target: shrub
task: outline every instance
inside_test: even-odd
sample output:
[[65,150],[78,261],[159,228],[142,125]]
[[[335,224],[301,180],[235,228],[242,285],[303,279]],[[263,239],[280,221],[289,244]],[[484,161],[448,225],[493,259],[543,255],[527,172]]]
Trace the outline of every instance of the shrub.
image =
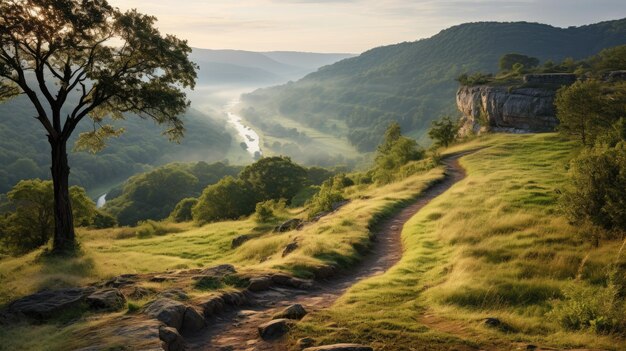
[[96,212],[94,216],[92,226],[97,229],[111,228],[117,226],[117,220],[111,215],[105,212],[100,210],[96,210]]
[[180,232],[180,229],[169,225],[151,220],[147,220],[139,223],[135,230],[136,236],[140,238],[147,238],[153,236],[157,236]]
[[215,184],[205,188],[197,203],[192,209],[193,219],[200,224],[221,220],[230,219],[236,219],[245,215],[249,215],[254,212],[257,201],[257,195],[252,189],[249,183],[227,176]]
[[260,202],[256,204],[255,211],[255,220],[260,223],[267,223],[274,219],[275,216],[273,208],[273,201],[266,201],[264,202]]
[[170,215],[170,218],[177,223],[181,222],[190,221],[193,219],[192,212],[192,208],[198,203],[198,199],[194,198],[185,198],[180,201],[176,206]]

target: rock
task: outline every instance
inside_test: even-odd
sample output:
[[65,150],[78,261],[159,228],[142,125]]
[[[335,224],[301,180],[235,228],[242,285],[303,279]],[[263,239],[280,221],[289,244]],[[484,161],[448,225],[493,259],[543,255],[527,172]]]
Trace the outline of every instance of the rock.
[[163,341],[164,345],[163,344],[163,349],[167,351],[185,351],[185,345],[184,340],[177,330],[171,327],[161,326],[159,329],[159,338]]
[[187,307],[184,314],[181,332],[186,333],[193,333],[197,332],[205,327],[205,319],[195,309],[191,307]]
[[271,278],[275,284],[294,288],[306,290],[311,289],[313,285],[312,281],[292,277],[285,274],[274,274]]
[[294,218],[295,219],[290,219],[284,222],[275,228],[276,233],[277,232],[285,232],[293,230],[303,223],[302,219]]
[[135,287],[134,289],[128,296],[133,299],[138,300],[154,295],[156,292],[152,289],[140,287]]
[[502,331],[507,332],[512,331],[512,328],[507,324],[503,322],[497,318],[491,317],[489,317],[484,319],[484,323],[486,327],[496,328]]
[[22,315],[31,318],[42,320],[48,319],[68,310],[80,307],[86,297],[96,290],[92,287],[84,288],[72,288],[56,290],[48,290],[39,292],[22,298],[15,301],[8,306],[8,313],[13,314]]
[[309,337],[304,337],[306,338],[302,338],[297,341],[297,347],[300,349],[304,349],[310,347],[311,347],[315,344],[315,340]]
[[291,242],[285,247],[282,253],[282,257],[284,257],[286,256],[297,249],[298,247],[298,246],[297,242]]
[[149,279],[150,282],[164,282],[168,280],[172,280],[173,279],[172,277],[164,276],[155,276]]
[[294,304],[277,313],[273,316],[273,319],[280,319],[282,318],[294,320],[299,320],[303,318],[307,313],[307,312],[302,305],[298,304]]
[[606,74],[604,78],[606,81],[613,82],[622,81],[626,80],[626,70],[621,70],[619,71],[612,71]]
[[224,310],[225,306],[224,300],[220,296],[215,296],[200,304],[203,309],[203,315],[207,318],[211,317],[218,313],[222,312]]
[[272,279],[269,277],[254,277],[256,278],[251,278],[247,289],[253,292],[258,292],[268,290],[272,285]]
[[201,273],[204,275],[212,276],[217,277],[224,277],[224,276],[237,273],[237,272],[233,265],[227,264],[222,264],[224,265],[220,265],[202,270]]
[[96,291],[87,297],[86,300],[87,303],[91,309],[114,311],[121,309],[126,306],[126,300],[124,296],[118,289],[113,288],[109,288]]
[[276,319],[263,324],[258,327],[259,334],[263,340],[270,340],[274,339],[279,338],[287,333],[293,324],[293,321],[286,319]]
[[373,348],[369,346],[356,344],[333,344],[335,345],[330,345],[315,347],[306,348],[302,351],[373,351]]
[[233,291],[235,292],[224,293],[221,297],[225,304],[227,305],[236,306],[240,306],[245,304],[248,302],[248,298],[243,292]]
[[340,201],[332,203],[331,205],[332,211],[335,211],[349,203],[349,200],[343,200],[345,201]]
[[464,136],[482,132],[484,130],[515,132],[549,132],[554,131],[559,122],[556,116],[556,110],[554,104],[556,93],[555,89],[541,88],[521,88],[509,90],[508,87],[494,86],[463,86],[458,89],[456,100],[458,109],[462,112],[460,135]]
[[122,287],[128,285],[134,284],[136,275],[134,274],[125,274],[121,275],[111,279],[103,284],[107,287],[112,287],[117,288]]
[[144,309],[144,313],[162,322],[168,326],[180,330],[182,326],[187,306],[180,302],[166,298],[160,298],[147,305]]
[[524,83],[531,84],[553,85],[558,86],[566,85],[570,85],[576,82],[577,78],[576,74],[568,73],[546,73],[542,74],[528,74],[524,75],[523,79]]
[[185,291],[179,288],[172,288],[174,289],[169,289],[164,291],[159,294],[159,298],[160,297],[171,299],[184,301],[189,299],[189,297]]
[[246,234],[242,235],[241,235],[234,238],[231,243],[231,248],[236,248],[240,246],[247,241],[255,237],[254,235]]

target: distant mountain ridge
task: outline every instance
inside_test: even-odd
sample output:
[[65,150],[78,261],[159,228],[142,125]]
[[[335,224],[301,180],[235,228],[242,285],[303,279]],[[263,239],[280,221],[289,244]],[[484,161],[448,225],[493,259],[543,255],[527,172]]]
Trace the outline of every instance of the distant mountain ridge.
[[341,53],[316,53],[283,51],[269,52],[257,52],[241,50],[219,50],[194,48],[190,58],[199,65],[200,69],[198,73],[198,85],[221,85],[276,84],[301,78],[307,74],[315,71],[320,67],[331,64],[346,58],[354,57],[356,55]]
[[430,38],[371,49],[356,57],[343,60],[331,65],[326,66],[294,83],[260,90],[246,96],[244,102],[264,118],[278,114],[323,131],[330,129],[335,122],[345,123],[350,131],[345,135],[360,151],[370,151],[374,149],[389,122],[398,121],[404,130],[424,142],[426,132],[431,122],[443,114],[457,114],[455,106],[455,93],[458,86],[454,79],[461,73],[476,71],[496,71],[500,56],[513,52],[537,57],[543,61],[548,60],[560,61],[568,57],[580,59],[592,56],[604,48],[626,44],[626,18],[577,27],[559,28],[544,24],[523,22],[482,22],[462,24],[444,30]]

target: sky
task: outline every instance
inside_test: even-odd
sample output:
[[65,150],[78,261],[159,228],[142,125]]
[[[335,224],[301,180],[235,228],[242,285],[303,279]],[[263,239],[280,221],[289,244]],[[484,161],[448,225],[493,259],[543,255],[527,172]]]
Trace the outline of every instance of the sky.
[[188,41],[192,47],[215,49],[236,49],[256,51],[275,51],[279,50],[317,52],[359,53],[374,47],[429,37],[448,27],[466,22],[487,21],[524,21],[544,23],[560,27],[576,26],[626,17],[626,0],[447,0],[443,1],[421,0],[406,1],[402,0],[175,0],[108,0],[111,4],[125,10],[135,8],[140,12],[156,16],[158,20],[157,25],[163,33],[173,34]]

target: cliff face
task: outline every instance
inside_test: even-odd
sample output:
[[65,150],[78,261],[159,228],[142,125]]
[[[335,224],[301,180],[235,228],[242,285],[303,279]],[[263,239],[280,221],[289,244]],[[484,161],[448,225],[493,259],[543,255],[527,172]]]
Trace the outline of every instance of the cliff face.
[[456,99],[458,108],[463,114],[461,121],[462,125],[460,132],[462,136],[487,130],[513,132],[546,132],[553,131],[558,124],[554,102],[556,93],[553,89],[533,88],[520,88],[509,91],[509,87],[485,86],[463,86],[458,90]]

